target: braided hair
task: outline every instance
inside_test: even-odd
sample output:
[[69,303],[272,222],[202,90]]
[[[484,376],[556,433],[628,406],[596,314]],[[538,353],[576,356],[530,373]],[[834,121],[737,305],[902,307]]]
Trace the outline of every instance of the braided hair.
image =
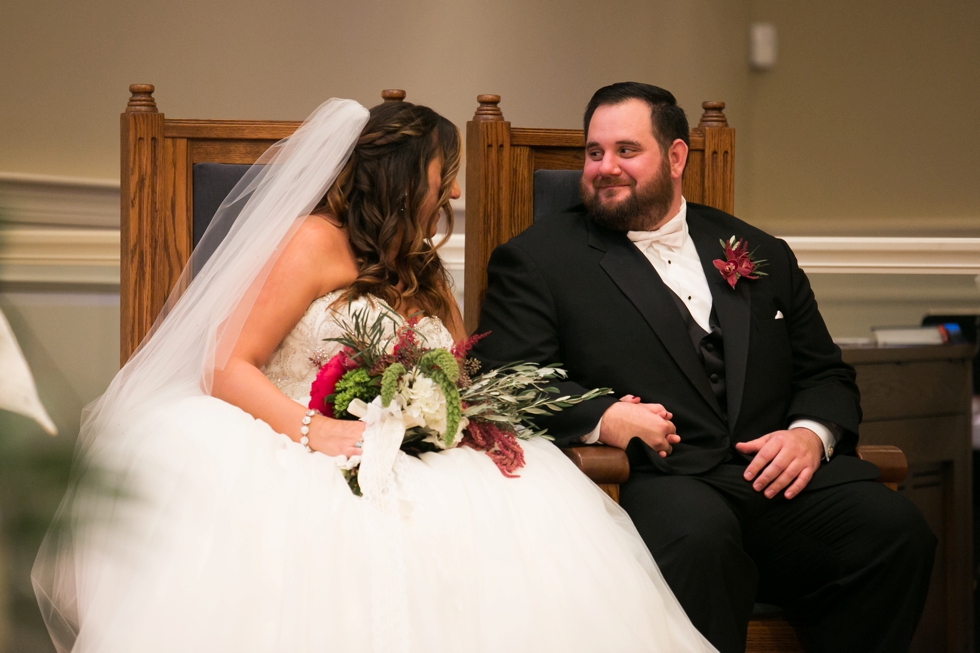
[[[461,143],[459,132],[453,124],[429,108],[401,101],[384,103],[374,107],[349,160],[313,212],[333,216],[347,232],[358,270],[358,276],[340,302],[371,294],[381,298],[397,310],[413,307],[440,318],[449,326],[456,324],[451,279],[436,251],[448,240],[453,226],[453,215],[449,202],[453,182],[460,167]],[[421,210],[429,194],[428,165],[435,159],[441,159],[441,178],[436,213],[445,215],[448,227],[446,237],[434,245],[429,237],[433,214],[423,215]]]

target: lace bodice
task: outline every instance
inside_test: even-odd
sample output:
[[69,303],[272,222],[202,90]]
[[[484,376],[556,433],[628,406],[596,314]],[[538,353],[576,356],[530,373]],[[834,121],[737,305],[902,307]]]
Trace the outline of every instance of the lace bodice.
[[[344,291],[339,290],[314,300],[297,324],[278,346],[261,371],[287,396],[304,405],[308,405],[311,385],[320,367],[340,349],[340,343],[325,340],[341,336],[344,329],[342,325],[348,322],[352,314],[367,307],[371,308],[370,315],[372,319],[385,309],[391,310],[383,300],[373,297],[363,297],[349,303],[345,301],[331,306]],[[453,337],[439,319],[434,317],[423,317],[414,328],[425,338],[427,347],[450,348],[453,344]],[[393,332],[395,324],[388,322]]]

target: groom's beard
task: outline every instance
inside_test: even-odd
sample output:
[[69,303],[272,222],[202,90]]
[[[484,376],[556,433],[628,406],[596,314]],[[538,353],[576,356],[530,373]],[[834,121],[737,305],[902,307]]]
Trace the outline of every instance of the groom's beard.
[[651,229],[665,218],[673,201],[673,185],[670,175],[669,160],[665,157],[656,177],[646,186],[638,189],[633,181],[629,196],[614,203],[602,202],[599,191],[605,186],[622,184],[625,178],[614,179],[597,177],[592,184],[587,184],[583,178],[580,187],[581,196],[589,214],[596,223],[611,230],[618,231],[643,231]]

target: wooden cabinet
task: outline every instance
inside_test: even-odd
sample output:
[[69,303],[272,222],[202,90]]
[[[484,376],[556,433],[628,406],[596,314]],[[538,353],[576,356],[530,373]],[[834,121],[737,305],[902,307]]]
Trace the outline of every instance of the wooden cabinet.
[[900,447],[908,457],[909,475],[898,489],[919,507],[939,541],[929,596],[911,651],[926,653],[973,651],[972,473],[971,432],[972,363],[975,352],[972,345],[888,348],[844,348],[844,360],[856,368],[864,418],[860,430],[860,444],[888,444]]

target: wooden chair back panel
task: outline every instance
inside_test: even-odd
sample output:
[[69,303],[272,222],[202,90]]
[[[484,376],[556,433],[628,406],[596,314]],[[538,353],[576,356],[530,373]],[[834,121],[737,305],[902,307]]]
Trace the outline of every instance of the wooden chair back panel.
[[275,141],[259,140],[254,141],[228,140],[223,141],[211,139],[207,140],[187,140],[189,146],[188,159],[190,164],[203,162],[252,165]]
[[[467,330],[471,332],[477,328],[480,308],[486,288],[486,266],[493,249],[529,227],[533,223],[534,170],[581,170],[584,162],[585,139],[583,130],[516,128],[504,119],[498,106],[499,96],[481,94],[474,119],[467,124],[466,236],[464,317]],[[702,120],[690,133],[690,151],[683,183],[684,196],[691,202],[702,203],[732,213],[734,208],[734,129],[728,127],[721,102],[704,102]]]
[[289,121],[169,120],[157,110],[151,85],[133,85],[127,111],[121,115],[121,329],[120,350],[121,362],[125,363],[149,330],[175,285],[193,249],[193,168],[195,163],[209,162],[251,165],[274,143],[292,134],[301,123]]

